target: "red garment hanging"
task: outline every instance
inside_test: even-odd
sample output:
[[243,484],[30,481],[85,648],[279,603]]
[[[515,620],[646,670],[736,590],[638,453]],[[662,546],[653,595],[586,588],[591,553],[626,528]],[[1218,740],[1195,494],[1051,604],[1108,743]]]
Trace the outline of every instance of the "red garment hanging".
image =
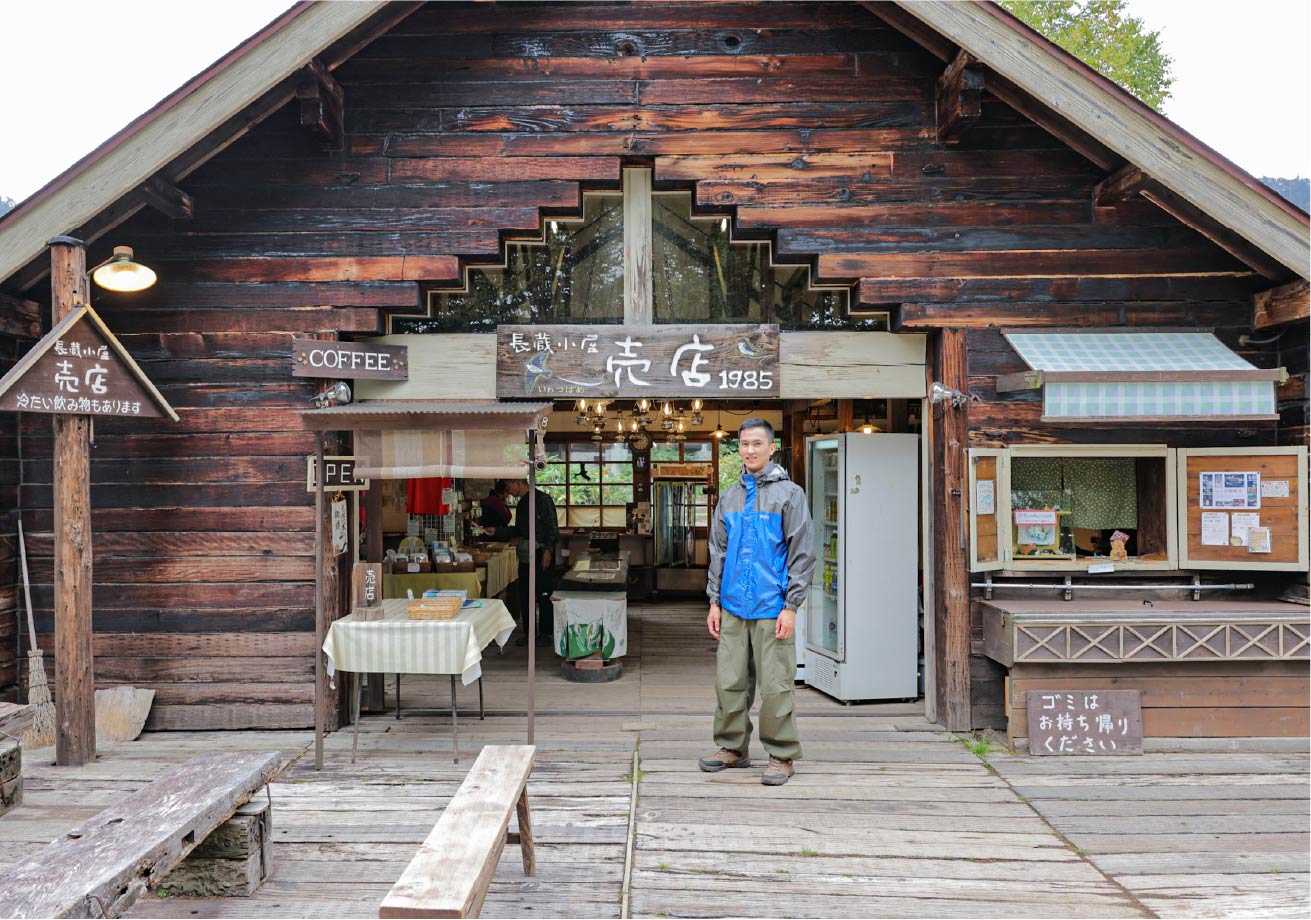
[[446,489],[453,487],[453,479],[445,477],[434,478],[413,478],[408,480],[407,487],[408,494],[407,509],[409,514],[445,515],[450,512],[449,506],[441,501]]

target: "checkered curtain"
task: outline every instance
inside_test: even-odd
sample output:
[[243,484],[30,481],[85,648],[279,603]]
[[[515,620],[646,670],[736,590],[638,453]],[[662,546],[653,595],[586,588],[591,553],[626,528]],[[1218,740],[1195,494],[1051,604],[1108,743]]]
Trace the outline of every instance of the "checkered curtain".
[[[356,477],[362,479],[397,479],[439,477],[468,478],[524,478],[527,474],[527,449],[525,432],[521,430],[424,430],[357,431],[355,435]],[[539,460],[544,463],[545,457],[539,450]]]

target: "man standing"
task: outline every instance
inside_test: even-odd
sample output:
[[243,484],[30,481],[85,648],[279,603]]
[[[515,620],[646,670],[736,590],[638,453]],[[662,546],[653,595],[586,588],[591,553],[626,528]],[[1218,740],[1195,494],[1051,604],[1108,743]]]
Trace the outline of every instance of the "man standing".
[[[550,574],[556,555],[559,533],[556,509],[552,497],[540,488],[536,489],[537,590],[538,604],[530,604],[528,596],[529,567],[529,525],[528,500],[529,486],[526,480],[509,480],[505,488],[517,501],[513,525],[509,527],[487,527],[484,532],[499,539],[517,539],[516,550],[519,564],[518,585],[519,608],[522,617],[530,616],[536,607],[543,613],[538,619],[537,645],[551,645],[554,628],[554,613],[550,595],[553,590]],[[526,630],[528,621],[524,619],[523,624]]]
[[741,479],[724,493],[716,509],[711,528],[707,592],[710,604],[707,622],[710,634],[718,640],[716,680],[717,707],[713,737],[720,750],[698,762],[705,772],[750,767],[748,750],[752,728],[748,714],[758,685],[761,691],[760,738],[770,758],[760,780],[766,785],[784,785],[793,774],[793,761],[801,756],[794,709],[796,611],[806,597],[815,564],[813,528],[804,490],[790,481],[785,471],[771,460],[774,448],[773,426],[761,418],[749,418],[739,428],[739,452],[744,469]]

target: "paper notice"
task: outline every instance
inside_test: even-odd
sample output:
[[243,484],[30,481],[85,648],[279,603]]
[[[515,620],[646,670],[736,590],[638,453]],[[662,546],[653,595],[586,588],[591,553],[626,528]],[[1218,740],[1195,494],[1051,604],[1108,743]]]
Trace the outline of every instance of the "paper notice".
[[1260,517],[1259,513],[1242,512],[1232,514],[1230,523],[1231,531],[1230,544],[1236,546],[1249,546],[1249,531],[1260,526]]
[[1250,553],[1271,553],[1271,532],[1269,527],[1254,527],[1249,530],[1249,542],[1248,547]]
[[1288,498],[1290,494],[1289,480],[1270,480],[1262,479],[1260,486],[1260,494],[1262,498]]
[[1204,509],[1221,509],[1240,510],[1257,509],[1261,508],[1260,495],[1260,484],[1261,478],[1259,472],[1242,472],[1225,471],[1221,472],[1203,472],[1199,474],[1200,507]]
[[976,485],[976,515],[990,515],[995,513],[995,480],[977,480]]
[[1016,525],[1036,525],[1055,526],[1057,522],[1057,512],[1053,510],[1015,510],[1014,515]]
[[1229,546],[1229,515],[1221,512],[1203,512],[1201,527],[1201,544],[1207,546]]

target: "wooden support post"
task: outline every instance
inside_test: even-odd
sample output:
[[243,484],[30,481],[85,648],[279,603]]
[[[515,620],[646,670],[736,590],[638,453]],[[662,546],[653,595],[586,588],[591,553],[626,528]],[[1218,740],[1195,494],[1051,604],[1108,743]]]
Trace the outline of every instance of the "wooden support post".
[[[384,551],[383,508],[383,481],[373,479],[365,495],[365,519],[367,556],[366,561],[373,563],[382,563]],[[362,707],[371,712],[379,712],[385,708],[384,695],[384,678],[382,674],[368,674]]]
[[527,715],[527,743],[532,746],[535,742],[535,717],[536,625],[538,601],[537,590],[537,569],[536,480],[537,431],[530,429],[527,433],[528,461],[528,511],[529,515],[528,534],[528,586],[526,610],[521,612],[527,629],[528,659]]
[[[53,417],[54,440],[53,486],[54,535],[54,573],[53,577],[55,644],[56,765],[81,766],[95,759],[96,751],[92,635],[92,559],[90,503],[89,441],[91,420],[88,415],[57,415]],[[57,323],[80,305],[90,303],[84,243],[70,237],[56,237],[51,244],[52,323]]]
[[[929,435],[933,475],[933,618],[936,685],[925,690],[936,694],[938,722],[950,730],[961,731],[971,729],[970,702],[970,621],[969,580],[966,562],[964,504],[968,405],[957,408],[945,403],[928,407],[925,428]],[[950,388],[966,391],[967,382],[965,329],[944,329],[935,340],[935,379]]]
[[939,144],[951,144],[959,142],[962,133],[980,119],[982,113],[981,99],[985,86],[984,70],[973,57],[961,49],[939,78],[937,86],[937,123]]
[[651,232],[652,207],[651,203],[652,175],[650,170],[642,168],[624,168],[623,173],[624,244],[625,258],[624,275],[625,297],[624,324],[629,325],[648,325],[653,323],[653,281],[652,270],[653,248]]
[[323,530],[324,492],[321,480],[324,463],[323,433],[315,431],[314,435],[316,455],[315,522],[315,602],[315,681],[314,704],[315,738],[315,770],[321,770],[323,765],[323,739],[325,727],[325,710],[327,695],[323,646],[326,630],[323,591],[323,553],[325,540]]

